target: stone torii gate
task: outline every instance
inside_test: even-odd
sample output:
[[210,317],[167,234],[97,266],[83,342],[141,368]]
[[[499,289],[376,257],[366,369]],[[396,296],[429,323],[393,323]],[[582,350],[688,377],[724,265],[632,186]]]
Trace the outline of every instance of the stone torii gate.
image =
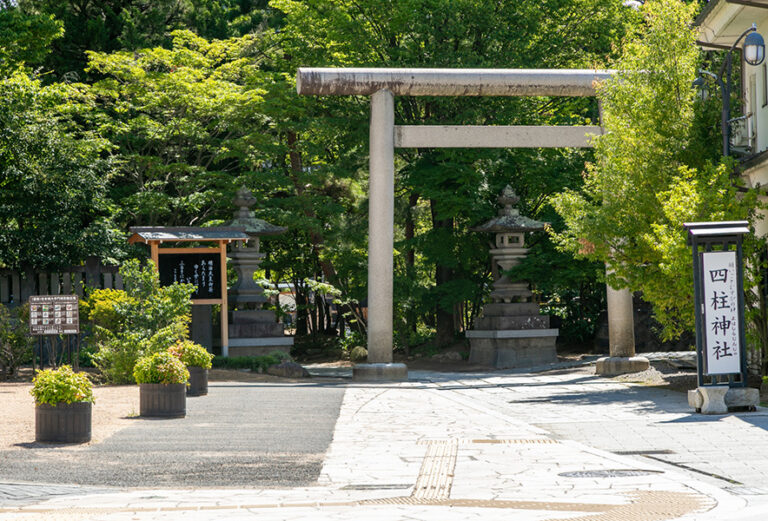
[[[392,363],[393,317],[394,169],[394,149],[426,147],[475,148],[532,148],[591,147],[591,135],[602,134],[602,126],[403,126],[394,124],[394,96],[595,96],[595,83],[609,78],[614,72],[610,70],[440,69],[316,68],[299,68],[297,75],[297,92],[301,95],[366,95],[371,97],[369,187],[368,314],[368,363],[355,366],[355,377],[363,379],[407,379],[407,366]],[[608,372],[622,372],[623,360],[635,360],[634,335],[632,313],[632,294],[627,290],[618,291],[608,288],[609,333],[611,357],[601,365]]]

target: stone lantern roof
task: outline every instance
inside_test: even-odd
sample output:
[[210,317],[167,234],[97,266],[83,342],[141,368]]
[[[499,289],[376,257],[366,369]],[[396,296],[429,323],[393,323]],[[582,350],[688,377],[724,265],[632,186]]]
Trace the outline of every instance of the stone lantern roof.
[[499,215],[488,221],[480,225],[470,228],[470,231],[477,232],[505,233],[514,232],[530,232],[543,230],[548,223],[539,221],[520,215],[518,209],[514,206],[519,202],[519,198],[511,187],[507,185],[497,200],[503,206],[499,211]]
[[238,191],[233,201],[238,208],[235,212],[234,219],[227,224],[227,226],[238,227],[242,227],[249,236],[254,236],[275,235],[283,233],[288,229],[285,227],[277,226],[255,217],[250,208],[254,205],[256,201],[251,192],[244,185]]

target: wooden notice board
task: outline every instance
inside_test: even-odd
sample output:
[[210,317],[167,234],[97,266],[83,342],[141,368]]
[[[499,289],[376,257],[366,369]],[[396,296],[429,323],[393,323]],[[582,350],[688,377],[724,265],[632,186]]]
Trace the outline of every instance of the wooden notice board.
[[[209,228],[177,227],[131,227],[132,236],[128,239],[130,243],[142,242],[150,245],[150,256],[159,275],[161,285],[169,285],[175,283],[189,283],[196,287],[192,297],[192,305],[221,304],[221,333],[222,355],[228,357],[228,314],[226,245],[233,241],[247,241],[248,237],[242,228],[227,227]],[[213,245],[206,247],[160,247],[164,243],[182,243],[185,242],[208,243]]]

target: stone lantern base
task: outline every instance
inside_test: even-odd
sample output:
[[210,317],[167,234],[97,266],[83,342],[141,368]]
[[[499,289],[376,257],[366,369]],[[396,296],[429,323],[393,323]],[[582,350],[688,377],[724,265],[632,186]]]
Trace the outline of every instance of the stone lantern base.
[[556,341],[559,329],[532,329],[530,330],[467,330],[466,335],[470,342],[470,353],[469,362],[473,364],[490,366],[501,369],[545,365],[557,362]]

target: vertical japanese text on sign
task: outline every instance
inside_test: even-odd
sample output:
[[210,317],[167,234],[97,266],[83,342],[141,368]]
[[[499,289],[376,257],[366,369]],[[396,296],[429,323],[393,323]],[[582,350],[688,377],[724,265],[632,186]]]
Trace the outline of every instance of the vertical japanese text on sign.
[[741,369],[741,360],[739,330],[740,312],[738,304],[737,255],[735,251],[701,253],[702,264],[705,348],[706,374],[724,374],[739,373]]
[[189,283],[196,287],[192,299],[216,299],[221,298],[221,261],[219,253],[175,253],[173,254],[163,254],[159,256],[158,267],[160,282],[163,287],[175,283]]

